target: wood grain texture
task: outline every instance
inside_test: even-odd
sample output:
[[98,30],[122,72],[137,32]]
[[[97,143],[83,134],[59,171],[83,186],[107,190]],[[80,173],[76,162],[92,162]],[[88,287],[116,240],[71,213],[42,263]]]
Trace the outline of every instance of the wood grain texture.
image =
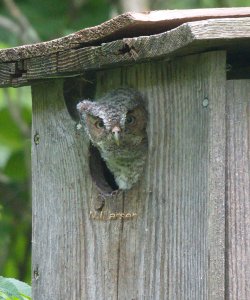
[[83,46],[92,45],[99,45],[103,42],[108,42],[127,37],[134,37],[142,35],[148,35],[160,33],[174,28],[186,22],[191,21],[202,20],[214,18],[222,18],[245,17],[250,16],[250,7],[238,8],[220,8],[198,9],[176,10],[167,10],[136,13],[130,12],[123,14],[96,26],[84,29],[64,37],[45,42],[30,45],[26,45],[7,49],[0,50],[0,62],[14,61],[33,57],[37,57],[60,52],[71,49],[75,49]]
[[[144,36],[133,38],[126,38],[108,43],[104,43],[100,46],[94,46],[60,52],[48,55],[23,60],[24,70],[18,67],[13,81],[13,73],[6,77],[6,69],[9,63],[4,63],[0,64],[0,77],[6,78],[0,85],[5,86],[17,86],[30,84],[35,80],[39,80],[47,78],[51,78],[80,75],[87,71],[102,69],[148,61],[161,59],[170,60],[175,57],[217,49],[225,49],[233,55],[239,56],[239,52],[247,52],[250,48],[250,17],[240,18],[214,19],[186,23],[172,30],[159,34],[148,36]],[[1,65],[3,70],[1,73]]]
[[[32,86],[33,100],[33,136],[39,136],[39,145],[34,144],[32,152],[33,189],[33,299],[66,299],[70,294],[70,299],[116,299],[117,287],[116,277],[118,260],[118,251],[121,222],[94,222],[89,218],[90,211],[94,209],[98,193],[94,188],[90,177],[88,163],[88,143],[84,142],[83,137],[76,132],[74,123],[70,118],[64,103],[62,89],[62,81],[52,81]],[[117,212],[122,210],[117,201]]]
[[148,160],[145,171],[139,183],[131,190],[106,199],[102,214],[117,213],[136,213],[137,217],[129,219],[99,220],[89,217],[90,211],[94,212],[95,202],[98,197],[98,191],[91,179],[88,164],[88,142],[74,130],[74,123],[70,118],[63,101],[62,86],[60,80],[33,85],[33,135],[40,134],[40,143],[33,146],[32,155],[33,187],[33,300],[66,299],[69,294],[71,300],[88,299],[160,299],[182,300],[224,299],[224,234],[225,150],[225,56],[225,52],[212,52],[179,59],[170,63],[164,62],[155,62],[97,72],[97,96],[117,87],[129,85],[141,91],[148,103],[149,119],[148,129],[149,143]]
[[0,83],[1,87],[10,86],[12,85],[12,80],[10,68],[11,68],[11,64],[10,63],[8,64],[0,64]]
[[246,300],[250,299],[250,200],[250,122],[250,80],[238,80],[236,81],[228,81],[227,88],[227,167],[226,171],[227,179],[227,246],[227,299],[231,300],[236,299]]

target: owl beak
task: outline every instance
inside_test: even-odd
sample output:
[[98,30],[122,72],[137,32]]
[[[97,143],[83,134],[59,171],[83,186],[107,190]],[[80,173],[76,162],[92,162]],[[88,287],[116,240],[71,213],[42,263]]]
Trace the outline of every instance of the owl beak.
[[120,145],[120,136],[121,128],[117,126],[114,126],[112,130],[112,135],[113,133],[114,139],[115,141],[118,146]]

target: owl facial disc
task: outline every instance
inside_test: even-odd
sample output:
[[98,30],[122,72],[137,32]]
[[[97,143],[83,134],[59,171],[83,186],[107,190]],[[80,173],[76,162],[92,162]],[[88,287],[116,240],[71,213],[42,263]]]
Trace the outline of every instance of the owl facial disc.
[[142,174],[147,155],[147,134],[146,130],[147,120],[147,113],[145,107],[145,103],[143,98],[139,91],[129,88],[119,88],[109,92],[101,98],[94,101],[84,100],[77,104],[77,110],[79,111],[83,127],[94,147],[96,147],[107,167],[113,175],[117,185],[121,189],[125,190],[129,189],[137,182],[140,175]]

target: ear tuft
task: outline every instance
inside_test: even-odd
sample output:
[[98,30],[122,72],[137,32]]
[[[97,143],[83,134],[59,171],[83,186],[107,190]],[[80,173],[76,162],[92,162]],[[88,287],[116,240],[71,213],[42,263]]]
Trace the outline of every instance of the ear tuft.
[[88,112],[93,105],[93,102],[86,100],[82,101],[77,104],[77,109],[79,113]]

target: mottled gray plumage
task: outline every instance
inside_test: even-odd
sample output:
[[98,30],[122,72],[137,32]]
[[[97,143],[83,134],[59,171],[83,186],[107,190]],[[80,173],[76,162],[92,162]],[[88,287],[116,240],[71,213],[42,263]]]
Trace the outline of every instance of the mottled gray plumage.
[[98,148],[102,157],[110,170],[114,175],[116,182],[120,189],[130,189],[137,181],[142,172],[147,153],[147,137],[146,130],[147,116],[142,97],[138,91],[128,88],[120,88],[110,92],[98,100],[94,102],[87,100],[80,102],[77,106],[85,131],[89,137],[93,145]]

